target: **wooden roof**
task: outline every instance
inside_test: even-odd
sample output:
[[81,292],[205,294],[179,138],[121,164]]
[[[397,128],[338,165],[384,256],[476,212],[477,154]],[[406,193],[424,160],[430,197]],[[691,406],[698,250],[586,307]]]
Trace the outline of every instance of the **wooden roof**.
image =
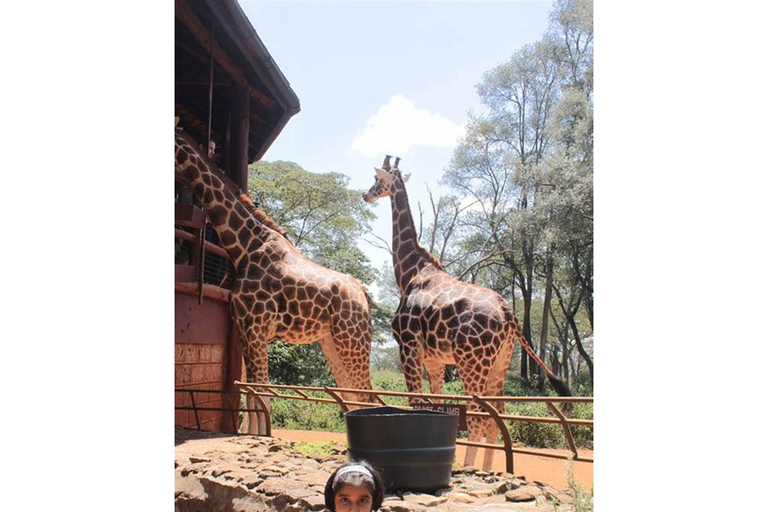
[[[230,144],[233,119],[246,104],[249,122],[247,159],[249,163],[261,158],[291,117],[300,110],[299,100],[242,10],[236,0],[175,0],[175,115],[181,118],[180,125],[198,141],[206,141],[208,134],[208,121],[210,112],[211,139],[225,152]],[[213,64],[212,108],[209,109],[209,86]],[[249,101],[243,102],[242,96],[247,95]]]

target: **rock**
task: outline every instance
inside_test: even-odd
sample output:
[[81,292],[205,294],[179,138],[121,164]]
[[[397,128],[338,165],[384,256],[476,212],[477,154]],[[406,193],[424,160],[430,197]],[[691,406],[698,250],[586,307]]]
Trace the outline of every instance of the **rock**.
[[537,488],[531,488],[531,486],[527,486],[522,488],[506,492],[505,495],[506,500],[512,502],[524,502],[531,501],[535,500],[537,495],[541,495],[543,493]]
[[443,495],[449,502],[464,503],[476,503],[478,500],[478,498],[462,492],[450,492]]
[[271,506],[278,510],[287,510],[290,505],[295,505],[302,500],[317,496],[318,493],[302,487],[293,487],[282,492],[270,501]]
[[[319,461],[288,450],[289,444],[280,440],[245,436],[190,437],[182,444],[177,442],[175,458],[175,512],[202,512],[215,511],[238,512],[319,512],[324,510],[324,486],[329,476],[339,465],[348,459],[344,456],[323,457]],[[573,500],[571,495],[540,483],[530,483],[509,473],[482,472],[474,468],[465,468],[453,472],[450,487],[438,490],[433,494],[413,492],[400,496],[388,495],[383,503],[382,512],[552,512],[556,502],[558,512],[573,512]]]
[[303,507],[304,510],[319,511],[325,509],[325,499],[324,494],[316,492],[312,495],[304,498],[299,499],[298,504]]
[[417,503],[411,503],[399,500],[400,499],[385,499],[380,510],[383,512],[423,512],[427,511],[427,507]]
[[422,505],[428,507],[435,506],[439,504],[447,502],[447,498],[443,497],[438,497],[428,494],[424,494],[420,493],[416,494],[410,493],[403,494],[403,498],[406,503]]
[[283,493],[287,485],[279,479],[266,479],[258,486],[253,490],[255,491],[270,496],[277,496]]
[[232,505],[232,512],[266,512],[270,510],[270,507],[264,503],[264,501],[257,496],[249,495],[241,498],[233,498],[231,503]]
[[[235,500],[241,500],[249,505],[250,509],[254,507],[253,500],[259,497],[250,494],[246,489],[235,482],[218,480],[208,477],[203,477],[199,480],[208,496],[207,503],[212,508],[218,503],[231,503]],[[249,497],[254,499],[244,499]]]
[[[499,493],[500,484],[486,483],[482,481],[479,481],[471,485],[470,485],[466,492],[472,496],[481,497],[488,497]],[[501,484],[501,485],[506,492],[506,484]]]
[[205,502],[208,497],[202,485],[198,479],[194,478],[186,478],[182,476],[177,472],[175,480],[175,496],[176,500],[181,499],[187,501],[198,501]]

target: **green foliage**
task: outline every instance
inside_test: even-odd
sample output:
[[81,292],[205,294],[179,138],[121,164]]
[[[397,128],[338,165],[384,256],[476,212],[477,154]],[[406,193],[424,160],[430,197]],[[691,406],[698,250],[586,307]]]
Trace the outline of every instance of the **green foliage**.
[[443,387],[443,394],[452,395],[464,395],[464,387],[462,381],[459,379],[448,382],[444,382]]
[[[566,448],[568,445],[562,428],[559,424],[538,422],[508,421],[507,424],[513,441],[529,447],[546,448]],[[505,412],[510,415],[536,417],[555,417],[544,403],[535,403],[523,402],[521,403],[507,403]],[[577,447],[587,449],[593,449],[593,435],[592,428],[584,426],[571,426],[572,436]],[[573,410],[566,416],[575,419],[592,419],[592,404],[574,404]]]
[[593,495],[585,491],[579,483],[575,479],[573,475],[572,462],[570,459],[567,464],[567,483],[573,499],[574,512],[593,512],[594,508],[593,499]]
[[377,273],[370,265],[365,255],[357,246],[357,239],[370,228],[369,223],[375,216],[370,207],[362,199],[361,193],[347,188],[349,177],[339,173],[318,173],[306,171],[294,162],[256,162],[249,167],[249,193],[266,213],[283,228],[299,250],[318,264],[353,275],[364,284],[372,284]]
[[401,372],[391,371],[379,371],[375,372],[372,372],[372,384],[375,390],[402,392],[406,392],[407,388],[404,376]]
[[[373,342],[381,344],[395,341],[391,333],[391,320],[395,312],[395,307],[384,302],[378,301],[373,303],[372,311],[371,311],[373,330]],[[395,367],[399,370],[399,356],[397,356],[398,360]]]
[[[274,428],[336,432],[345,432],[345,425],[341,408],[337,405],[296,400],[276,399],[270,401],[272,424]],[[309,393],[319,398],[330,398],[323,393]]]
[[[271,399],[272,422],[275,428],[340,432],[346,431],[341,408],[334,404],[323,404],[297,400]],[[513,441],[529,447],[546,448],[566,448],[567,443],[560,424],[515,421],[507,423]],[[402,372],[388,371],[372,371],[372,385],[374,389],[384,391],[407,392],[407,386]],[[554,417],[546,405],[541,403],[517,403],[506,405],[506,413],[511,415],[541,417]],[[593,449],[593,429],[585,426],[572,426],[571,431],[578,448]],[[521,396],[534,395],[535,387],[525,385],[519,380],[505,383],[505,395]],[[593,404],[574,404],[572,411],[567,415],[572,418],[593,419]],[[463,385],[460,380],[444,383],[443,394],[464,395]],[[394,406],[407,406],[408,402],[406,397],[386,397],[387,403]],[[317,392],[309,395],[321,398],[328,398],[326,394]],[[425,379],[423,391],[429,392],[428,384]]]
[[276,341],[269,345],[268,358],[270,382],[274,384],[312,386],[335,386],[335,381],[319,344],[313,343],[301,345],[291,344]]
[[[407,392],[407,387],[403,373],[389,370],[385,371],[372,372],[372,385],[374,389],[384,391],[403,392]],[[385,400],[389,405],[400,406],[404,406],[408,403],[407,398],[395,397],[389,397]]]
[[[566,357],[557,361],[573,368],[587,358],[571,346],[576,332],[582,339],[592,332],[593,192],[592,6],[591,0],[556,0],[546,36],[515,51],[509,60],[486,72],[477,86],[478,96],[487,110],[471,114],[465,135],[457,146],[441,180],[460,196],[451,200],[456,204],[476,203],[483,206],[462,211],[452,226],[452,246],[459,247],[458,258],[445,266],[454,275],[495,290],[510,298],[518,290],[518,316],[529,342],[537,343],[547,319],[547,346],[557,346]],[[540,301],[547,296],[546,309],[534,310],[534,301]]]
[[[513,441],[529,447],[550,448],[557,448],[565,445],[565,439],[560,426],[546,423],[532,422],[512,421],[507,422],[511,437]],[[542,417],[552,417],[551,413],[545,405],[540,403],[522,403],[506,404],[506,414],[525,416]]]
[[320,441],[315,442],[300,442],[295,446],[295,450],[305,456],[328,456],[333,455],[336,451],[338,446],[341,445],[346,446],[346,442]]
[[399,357],[399,347],[396,345],[387,345],[375,344],[372,347],[371,362],[371,373],[386,371],[398,373],[401,373],[401,369]]
[[518,376],[508,374],[503,386],[503,395],[508,396],[553,396],[556,394],[550,386],[545,386],[544,391],[539,391],[535,381],[527,381],[522,379]]
[[[548,448],[564,448],[568,446],[562,427],[558,424],[535,422],[525,422],[515,421],[507,422],[511,437],[514,441],[529,447]],[[556,396],[551,386],[545,386],[543,393],[538,390],[535,381],[526,382],[518,377],[508,375],[503,392],[504,396]],[[511,415],[541,417],[554,417],[554,415],[544,403],[524,402],[520,403],[506,403],[506,413]],[[574,441],[578,448],[593,449],[593,431],[591,427],[574,425],[570,427]],[[592,404],[577,403],[572,405],[571,409],[565,416],[574,419],[593,419],[593,408]],[[557,404],[561,410],[562,406]]]

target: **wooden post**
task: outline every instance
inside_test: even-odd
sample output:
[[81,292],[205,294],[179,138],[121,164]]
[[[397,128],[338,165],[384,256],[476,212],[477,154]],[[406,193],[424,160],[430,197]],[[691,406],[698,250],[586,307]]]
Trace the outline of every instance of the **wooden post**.
[[249,152],[250,108],[250,97],[249,86],[245,85],[235,85],[233,88],[233,96],[231,116],[231,133],[230,160],[231,166],[229,171],[231,176],[243,191],[247,193],[247,179]]

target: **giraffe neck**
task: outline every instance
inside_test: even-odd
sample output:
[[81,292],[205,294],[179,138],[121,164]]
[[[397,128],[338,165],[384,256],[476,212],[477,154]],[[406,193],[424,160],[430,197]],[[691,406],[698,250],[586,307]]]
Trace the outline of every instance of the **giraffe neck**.
[[280,235],[255,220],[251,214],[236,196],[216,174],[202,156],[195,146],[189,143],[177,134],[175,149],[175,164],[182,177],[182,181],[188,185],[197,199],[203,206],[207,213],[213,227],[216,231],[223,247],[227,252],[237,269],[244,256],[262,245],[269,239]]
[[392,213],[393,261],[395,279],[399,290],[402,296],[406,288],[415,275],[427,264],[432,262],[429,253],[418,244],[417,234],[413,220],[403,178],[398,174],[394,186],[394,193],[390,195]]

